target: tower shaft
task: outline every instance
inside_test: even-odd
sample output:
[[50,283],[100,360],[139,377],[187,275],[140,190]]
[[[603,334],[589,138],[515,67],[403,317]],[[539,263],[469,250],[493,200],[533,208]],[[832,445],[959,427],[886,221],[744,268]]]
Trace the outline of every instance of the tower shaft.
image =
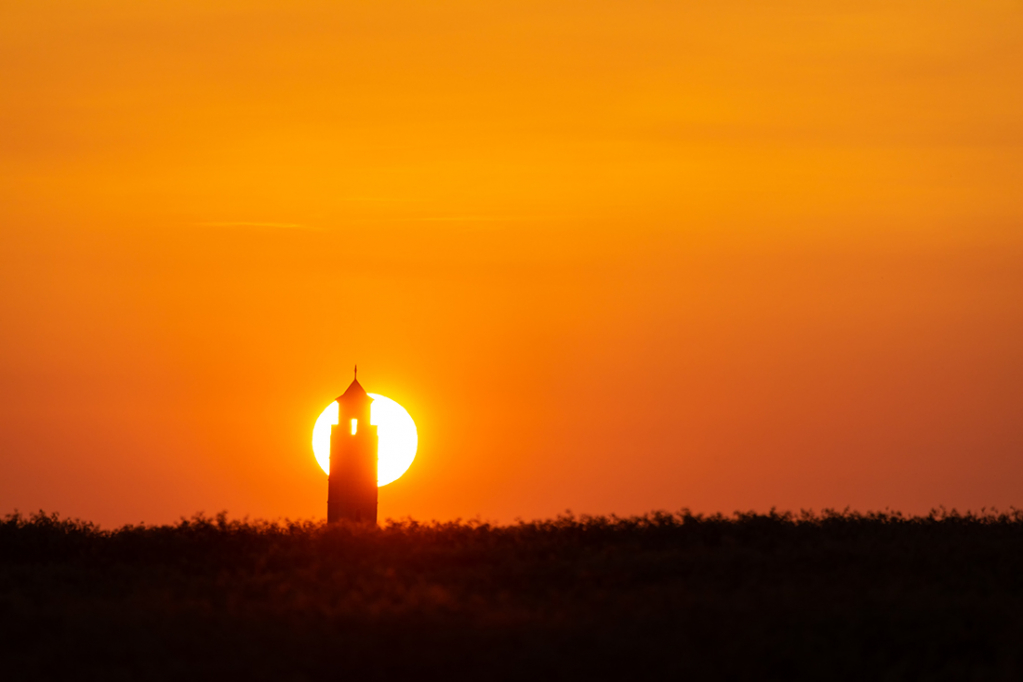
[[330,465],[328,489],[328,522],[346,520],[350,521],[376,523],[378,495],[377,480],[378,445],[377,427],[370,424],[370,408],[372,400],[357,382],[353,381],[352,385],[337,401],[339,405],[339,422],[331,428]]

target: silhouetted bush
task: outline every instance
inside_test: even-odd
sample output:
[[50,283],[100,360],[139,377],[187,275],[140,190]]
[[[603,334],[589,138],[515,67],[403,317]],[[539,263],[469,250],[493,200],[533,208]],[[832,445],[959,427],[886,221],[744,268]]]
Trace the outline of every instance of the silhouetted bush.
[[310,679],[437,677],[468,679],[516,679],[564,676],[612,679],[671,677],[695,679],[1021,679],[1023,673],[1023,511],[979,515],[936,512],[922,518],[883,513],[736,514],[732,517],[658,513],[633,518],[571,517],[506,526],[477,523],[389,522],[380,528],[307,522],[250,522],[197,516],[172,526],[128,526],[111,531],[53,515],[7,516],[0,525],[0,679]]

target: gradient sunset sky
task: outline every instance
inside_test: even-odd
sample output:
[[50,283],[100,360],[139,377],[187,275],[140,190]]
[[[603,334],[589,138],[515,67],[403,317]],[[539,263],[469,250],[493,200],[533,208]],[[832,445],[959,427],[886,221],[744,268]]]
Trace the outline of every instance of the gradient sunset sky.
[[0,5],[0,513],[45,509],[109,524],[172,521],[200,510],[268,518],[324,518],[327,480],[310,451],[311,428],[320,411],[348,385],[356,361],[364,387],[403,403],[419,424],[420,452],[408,474],[380,491],[380,517],[530,519],[562,512],[628,514],[687,506],[698,512],[835,507],[925,512],[933,507],[1023,507],[1023,0],[536,1],[180,2],[18,1]]

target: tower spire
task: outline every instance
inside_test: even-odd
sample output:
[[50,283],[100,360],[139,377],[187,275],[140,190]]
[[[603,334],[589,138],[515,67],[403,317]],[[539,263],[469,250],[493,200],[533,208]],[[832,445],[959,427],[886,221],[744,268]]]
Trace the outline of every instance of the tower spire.
[[354,377],[357,381],[357,370],[358,372],[357,363],[354,367]]

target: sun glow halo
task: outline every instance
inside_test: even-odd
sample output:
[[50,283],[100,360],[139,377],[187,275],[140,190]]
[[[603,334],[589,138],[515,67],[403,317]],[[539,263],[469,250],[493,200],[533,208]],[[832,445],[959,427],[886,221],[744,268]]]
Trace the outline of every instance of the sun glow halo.
[[[378,451],[378,487],[386,485],[401,477],[410,466],[416,455],[418,444],[418,436],[415,424],[408,412],[398,403],[382,395],[369,393],[373,401],[370,408],[370,423],[378,427],[379,446]],[[314,426],[312,438],[312,447],[317,461],[325,473],[329,474],[330,442],[331,426],[338,424],[338,405],[336,401],[330,403],[321,413]]]

